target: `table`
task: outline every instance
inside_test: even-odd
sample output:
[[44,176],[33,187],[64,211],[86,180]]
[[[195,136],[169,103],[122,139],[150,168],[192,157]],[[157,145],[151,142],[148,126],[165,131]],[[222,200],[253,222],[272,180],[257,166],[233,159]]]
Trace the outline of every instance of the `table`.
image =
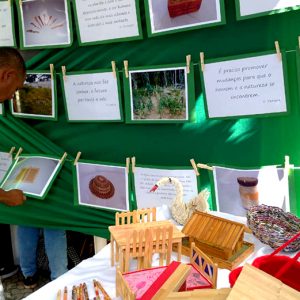
[[[63,289],[66,285],[70,291],[73,285],[77,285],[86,281],[91,299],[93,296],[92,280],[96,279],[100,281],[110,296],[114,299],[118,299],[115,295],[115,288],[116,268],[111,265],[111,245],[108,244],[99,252],[89,259],[83,261],[71,270],[66,273],[55,280],[47,284],[24,299],[29,300],[56,300],[56,296],[58,289]],[[246,234],[245,240],[255,244],[255,249],[251,256],[249,256],[243,263],[247,262],[251,263],[256,257],[268,254],[274,251],[270,247],[262,243],[251,234]],[[228,281],[229,270],[225,269],[219,269],[218,271],[217,288],[229,288],[229,279]],[[246,219],[227,214],[223,214],[214,212],[217,216],[225,217],[234,221],[246,223]],[[154,267],[159,265],[159,255],[154,255],[152,265]],[[134,269],[136,266],[136,261],[132,260],[130,269]],[[189,258],[185,256],[182,256],[182,262],[189,262]],[[176,260],[178,254],[174,252],[172,254],[172,259]],[[71,300],[71,296],[69,292],[67,300]],[[281,254],[286,255],[286,252]]]
[[[109,226],[109,230],[111,235],[111,266],[114,266],[114,260],[118,261],[119,254],[119,250],[126,246],[126,232],[134,229],[138,230],[141,229],[154,228],[152,227],[171,225],[173,226],[173,233],[172,244],[177,244],[178,250],[177,261],[181,261],[182,238],[186,236],[172,223],[168,220],[162,220],[160,221],[147,222],[139,223],[134,223],[130,224],[122,225]],[[116,243],[116,254],[114,249]]]

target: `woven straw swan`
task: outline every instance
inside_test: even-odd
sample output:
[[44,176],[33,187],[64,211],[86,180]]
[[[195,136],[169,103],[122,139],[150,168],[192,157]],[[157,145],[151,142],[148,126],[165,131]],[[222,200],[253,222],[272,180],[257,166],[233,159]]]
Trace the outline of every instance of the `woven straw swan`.
[[171,213],[176,222],[182,225],[186,223],[193,213],[195,211],[209,212],[208,197],[209,199],[209,192],[206,188],[202,191],[195,197],[187,203],[183,203],[183,187],[181,182],[177,178],[171,177],[164,177],[157,181],[150,191],[151,192],[156,191],[159,187],[167,184],[171,184],[175,186],[176,195],[171,205],[170,210],[171,208]]

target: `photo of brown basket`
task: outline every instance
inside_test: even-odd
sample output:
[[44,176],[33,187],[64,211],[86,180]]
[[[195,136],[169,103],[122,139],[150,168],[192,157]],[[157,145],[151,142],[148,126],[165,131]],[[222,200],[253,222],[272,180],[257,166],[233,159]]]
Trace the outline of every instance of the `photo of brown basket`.
[[168,0],[168,9],[170,17],[174,18],[175,17],[182,15],[187,14],[198,11],[200,8],[202,0]]

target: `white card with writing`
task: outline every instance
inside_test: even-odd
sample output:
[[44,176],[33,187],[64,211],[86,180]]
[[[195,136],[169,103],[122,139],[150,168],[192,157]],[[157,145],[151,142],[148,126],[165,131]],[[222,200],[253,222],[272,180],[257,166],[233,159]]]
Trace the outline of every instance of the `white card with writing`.
[[83,43],[111,40],[139,36],[139,32],[137,12],[136,1],[137,0],[76,0],[76,11],[80,40]]
[[267,0],[269,1],[254,0],[248,1],[250,0],[239,0],[240,12],[240,16],[244,16],[266,12],[283,9],[286,8],[291,8],[300,5],[300,0]]
[[204,72],[202,74],[204,83],[208,117],[213,118],[244,116],[279,113],[287,112],[283,64],[276,54],[258,56],[210,63],[206,63]]
[[121,120],[121,115],[118,88],[118,83],[112,72],[106,72],[102,73],[95,73],[85,74],[67,75],[63,81],[67,111],[69,121],[91,121],[114,120]]
[[188,170],[178,170],[156,169],[152,168],[136,167],[134,173],[135,194],[136,194],[137,207],[141,208],[160,207],[164,205],[170,206],[174,199],[176,195],[176,191],[174,185],[168,184],[164,186],[160,186],[155,192],[150,192],[151,188],[155,185],[157,181],[163,177],[175,177],[182,183],[183,187],[183,201],[186,202],[190,201],[192,198],[198,195],[197,178],[194,169]]
[[0,182],[2,181],[12,162],[12,155],[6,152],[0,152]]
[[15,46],[14,45],[14,39],[13,30],[12,17],[11,10],[10,1],[0,1],[0,46],[7,47]]

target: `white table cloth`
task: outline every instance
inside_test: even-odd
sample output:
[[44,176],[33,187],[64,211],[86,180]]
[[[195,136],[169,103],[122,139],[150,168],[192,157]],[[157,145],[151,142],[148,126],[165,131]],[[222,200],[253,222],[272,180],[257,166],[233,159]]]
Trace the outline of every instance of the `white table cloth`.
[[[72,286],[85,282],[88,286],[89,298],[92,299],[95,295],[92,282],[96,279],[101,282],[101,283],[111,298],[116,299],[115,288],[116,267],[111,267],[110,262],[110,245],[108,244],[100,251],[92,257],[83,261],[71,270],[66,273],[55,280],[49,283],[27,297],[24,299],[29,300],[56,300],[56,296],[59,289],[63,290],[66,285],[68,288],[68,300],[71,300],[71,296]],[[251,263],[253,259],[259,256],[271,253],[273,250],[268,246],[262,243],[251,234],[245,234],[245,240],[255,244],[255,250],[253,254],[246,259],[243,263],[247,262]],[[229,287],[229,283],[228,276],[230,271],[225,269],[219,269],[218,273],[217,288]],[[236,221],[245,223],[245,218],[237,217],[231,215],[214,212],[211,212],[215,215],[221,216]],[[159,266],[159,261],[158,256],[154,256],[152,266]],[[189,258],[182,255],[182,262],[189,262]],[[177,253],[172,253],[172,259],[176,261]],[[134,267],[135,262],[134,261],[130,268]]]

